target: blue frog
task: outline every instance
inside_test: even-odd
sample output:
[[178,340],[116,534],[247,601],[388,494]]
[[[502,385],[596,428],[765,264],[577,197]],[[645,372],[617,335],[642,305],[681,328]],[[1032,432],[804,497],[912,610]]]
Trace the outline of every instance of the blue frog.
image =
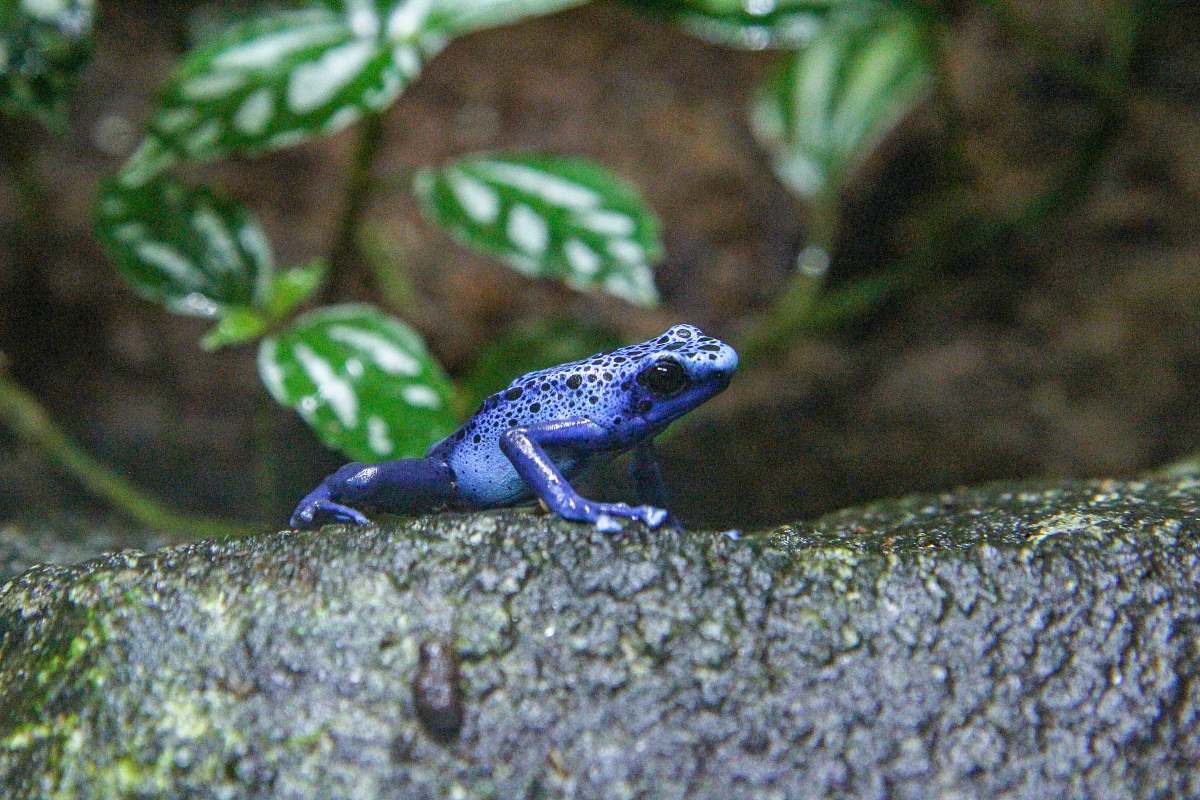
[[[520,376],[502,391],[486,399],[474,416],[455,432],[431,448],[424,458],[396,460],[377,464],[350,463],[333,473],[299,503],[290,520],[294,528],[312,528],[326,521],[369,525],[363,509],[402,513],[426,511],[442,508],[479,509],[512,505],[537,497],[548,509],[567,519],[588,522],[605,532],[621,531],[621,519],[638,520],[655,529],[670,518],[665,506],[665,489],[652,451],[652,439],[674,421],[727,387],[739,363],[735,349],[689,325],[680,323],[652,340]],[[596,502],[580,496],[567,480],[629,449],[635,451],[631,469],[642,505]]]

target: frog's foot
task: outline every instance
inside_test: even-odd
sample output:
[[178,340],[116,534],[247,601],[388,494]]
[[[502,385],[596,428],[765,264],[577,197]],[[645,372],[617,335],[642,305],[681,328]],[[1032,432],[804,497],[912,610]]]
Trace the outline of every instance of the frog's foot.
[[341,523],[360,526],[371,525],[370,521],[365,515],[353,508],[340,504],[328,499],[322,498],[301,504],[294,512],[290,520],[291,527],[295,529],[311,529],[328,522]]
[[665,519],[663,522],[663,527],[679,532],[687,532],[681,521],[671,512],[667,510]]
[[630,519],[640,521],[651,529],[658,529],[670,516],[666,510],[647,505],[637,506],[630,506],[624,503],[602,503],[586,502],[573,509],[564,509],[561,513],[564,518],[592,523],[600,532],[611,533],[620,532],[624,527],[620,519]]

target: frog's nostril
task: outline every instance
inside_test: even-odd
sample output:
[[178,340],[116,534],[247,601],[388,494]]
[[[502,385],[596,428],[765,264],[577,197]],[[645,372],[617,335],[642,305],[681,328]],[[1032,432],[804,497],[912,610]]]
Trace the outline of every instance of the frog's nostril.
[[725,386],[729,384],[738,366],[738,357],[735,351],[727,346],[722,346],[720,350],[707,353],[705,358],[700,361],[702,380]]
[[732,373],[739,367],[739,358],[737,352],[731,347],[727,347],[728,357],[728,370]]
[[723,346],[716,359],[713,364],[714,367],[717,372],[724,373],[727,377],[731,377],[733,373],[737,368],[739,363],[739,359],[735,350],[728,346]]

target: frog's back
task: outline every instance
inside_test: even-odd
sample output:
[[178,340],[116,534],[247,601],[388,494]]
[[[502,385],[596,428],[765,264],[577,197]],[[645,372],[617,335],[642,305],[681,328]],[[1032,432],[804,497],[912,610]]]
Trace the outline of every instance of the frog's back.
[[544,448],[561,472],[569,478],[599,460],[631,447],[639,440],[655,434],[670,421],[650,423],[634,398],[638,370],[644,368],[646,361],[666,356],[717,363],[718,354],[731,349],[691,325],[676,325],[657,338],[575,361],[531,372],[516,378],[506,389],[487,398],[473,417],[456,432],[430,450],[429,455],[446,461],[456,476],[460,496],[468,503],[480,506],[513,504],[533,495],[500,448],[500,438],[509,429],[585,418],[596,425],[596,439],[573,448]]
[[[631,366],[649,343],[643,343],[528,373],[513,380],[506,389],[487,398],[473,417],[457,431],[431,449],[429,455],[445,459],[456,475],[461,496],[470,503],[481,505],[506,505],[532,497],[532,493],[500,448],[500,436],[509,429],[585,417],[608,429],[620,426],[628,417],[628,397],[632,379]],[[593,465],[605,449],[599,445],[595,450],[584,451],[547,448],[548,455],[568,478]]]

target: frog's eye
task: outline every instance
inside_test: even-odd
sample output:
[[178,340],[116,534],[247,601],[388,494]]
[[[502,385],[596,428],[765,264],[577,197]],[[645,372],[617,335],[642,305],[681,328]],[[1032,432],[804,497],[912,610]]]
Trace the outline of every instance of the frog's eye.
[[645,386],[653,395],[660,397],[668,397],[677,393],[688,385],[688,377],[684,369],[678,362],[671,359],[660,359],[650,366],[642,370],[637,377],[638,382]]

